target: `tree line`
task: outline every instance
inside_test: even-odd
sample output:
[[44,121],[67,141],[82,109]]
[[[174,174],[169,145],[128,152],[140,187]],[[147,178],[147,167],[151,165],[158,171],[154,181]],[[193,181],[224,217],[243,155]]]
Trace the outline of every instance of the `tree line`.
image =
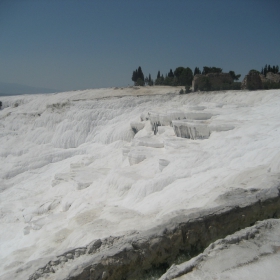
[[[144,74],[140,66],[134,72],[133,70],[132,79],[133,83],[138,86],[151,85],[149,86],[156,85],[181,86],[185,86],[187,90],[192,85],[192,81],[195,75],[200,74],[205,75],[211,73],[222,73],[222,68],[216,67],[212,67],[204,66],[202,71],[196,66],[193,72],[189,67],[178,67],[173,71],[171,68],[168,73],[164,75],[159,71],[158,72],[155,80],[152,79],[150,74],[144,78]],[[240,74],[236,75],[234,71],[229,71],[229,73],[232,77],[235,82],[240,78]]]
[[278,64],[277,66],[271,66],[266,64],[264,68],[263,66],[260,73],[266,76],[267,73],[270,72],[274,73],[275,74],[279,72],[279,68]]

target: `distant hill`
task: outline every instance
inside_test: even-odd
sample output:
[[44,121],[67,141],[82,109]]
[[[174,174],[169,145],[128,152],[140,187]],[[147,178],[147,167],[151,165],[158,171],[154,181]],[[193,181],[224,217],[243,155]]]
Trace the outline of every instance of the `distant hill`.
[[0,82],[0,96],[15,95],[28,94],[47,93],[51,93],[58,92],[58,90],[54,89],[44,88],[27,86],[25,85],[14,83],[4,83]]

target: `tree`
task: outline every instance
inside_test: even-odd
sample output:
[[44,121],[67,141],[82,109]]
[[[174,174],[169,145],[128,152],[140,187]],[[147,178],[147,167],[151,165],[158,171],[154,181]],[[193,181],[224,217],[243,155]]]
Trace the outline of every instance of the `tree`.
[[272,66],[268,65],[268,70],[266,71],[271,72],[271,67]]
[[222,72],[222,68],[213,67],[209,67],[205,66],[203,68],[202,74],[205,75],[211,73],[220,73]]
[[140,66],[138,68],[138,78],[140,78],[143,82],[144,80],[144,75]]
[[164,85],[173,86],[173,77],[166,76],[164,80]]
[[144,79],[145,85],[147,85],[149,81],[148,77],[145,77],[145,81]]
[[157,78],[155,81],[155,85],[163,85],[164,83],[164,78],[163,73],[160,77],[160,71],[158,71]]
[[161,71],[158,71],[157,78],[158,79],[161,77],[160,72]]
[[149,86],[153,86],[154,83],[152,79],[151,78],[151,74],[149,74],[148,83]]
[[134,70],[132,76],[132,81],[136,82],[138,78],[138,73],[137,68],[135,72]]
[[192,83],[193,78],[193,74],[192,70],[188,67],[184,69],[181,74],[179,78],[179,81],[180,85],[184,86],[189,85],[189,87]]
[[184,67],[177,67],[174,72],[174,75],[179,79],[180,76],[184,69]]
[[[141,85],[139,84],[143,85],[142,84],[144,85],[144,75],[140,66],[139,65],[138,69],[134,70],[136,71],[133,71],[132,77],[132,82],[133,80],[136,86],[136,84]],[[141,82],[139,82],[139,79],[143,81]]]
[[199,68],[197,67],[195,67],[194,74],[194,76],[198,74],[201,74],[201,72]]
[[141,78],[137,78],[139,79],[137,80],[135,85],[138,86],[144,86],[145,83],[144,82]]
[[264,73],[265,77],[266,75],[268,71],[267,63],[264,68]]
[[236,75],[234,71],[229,71],[229,73],[233,79],[235,81],[239,80],[239,79],[241,75],[240,74]]
[[168,77],[173,78],[174,77],[174,73],[173,72],[171,68],[168,74]]
[[260,72],[266,76],[268,72],[270,72],[275,73],[275,74],[279,72],[279,67],[280,66],[276,65],[271,66],[266,64],[262,71]]
[[181,67],[177,67],[174,72],[175,77],[178,79],[178,85],[184,86],[188,85],[190,86],[192,84],[193,74],[192,70],[188,67],[187,68]]

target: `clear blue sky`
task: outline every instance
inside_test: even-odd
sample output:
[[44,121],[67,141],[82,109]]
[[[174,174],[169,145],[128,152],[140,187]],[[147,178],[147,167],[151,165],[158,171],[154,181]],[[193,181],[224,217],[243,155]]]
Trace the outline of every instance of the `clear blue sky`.
[[220,67],[227,71],[231,70],[244,75],[251,69],[260,70],[266,63],[280,66],[280,0],[141,0],[91,0],[0,0],[0,82],[18,83],[31,86],[53,88],[59,90],[65,90],[132,85],[131,77],[133,71],[140,65],[146,77],[150,73],[154,79],[159,69],[163,74],[179,66],[190,67],[193,71],[194,67],[213,66]]

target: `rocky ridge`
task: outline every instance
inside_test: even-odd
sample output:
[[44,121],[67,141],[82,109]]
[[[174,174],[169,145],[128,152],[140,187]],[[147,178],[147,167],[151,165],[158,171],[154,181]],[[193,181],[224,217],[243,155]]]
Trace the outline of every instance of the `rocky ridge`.
[[[257,222],[254,226],[243,229],[223,239],[220,239],[209,245],[202,253],[188,261],[179,265],[174,265],[158,280],[164,280],[179,279],[183,280],[194,279],[217,279],[217,277],[224,279],[246,279],[250,278],[259,279],[278,279],[279,275],[279,268],[275,266],[271,258],[279,254],[280,243],[279,239],[280,235],[280,219],[268,219],[268,220]],[[246,274],[246,266],[250,271],[250,276]],[[273,266],[273,272],[270,270]]]

